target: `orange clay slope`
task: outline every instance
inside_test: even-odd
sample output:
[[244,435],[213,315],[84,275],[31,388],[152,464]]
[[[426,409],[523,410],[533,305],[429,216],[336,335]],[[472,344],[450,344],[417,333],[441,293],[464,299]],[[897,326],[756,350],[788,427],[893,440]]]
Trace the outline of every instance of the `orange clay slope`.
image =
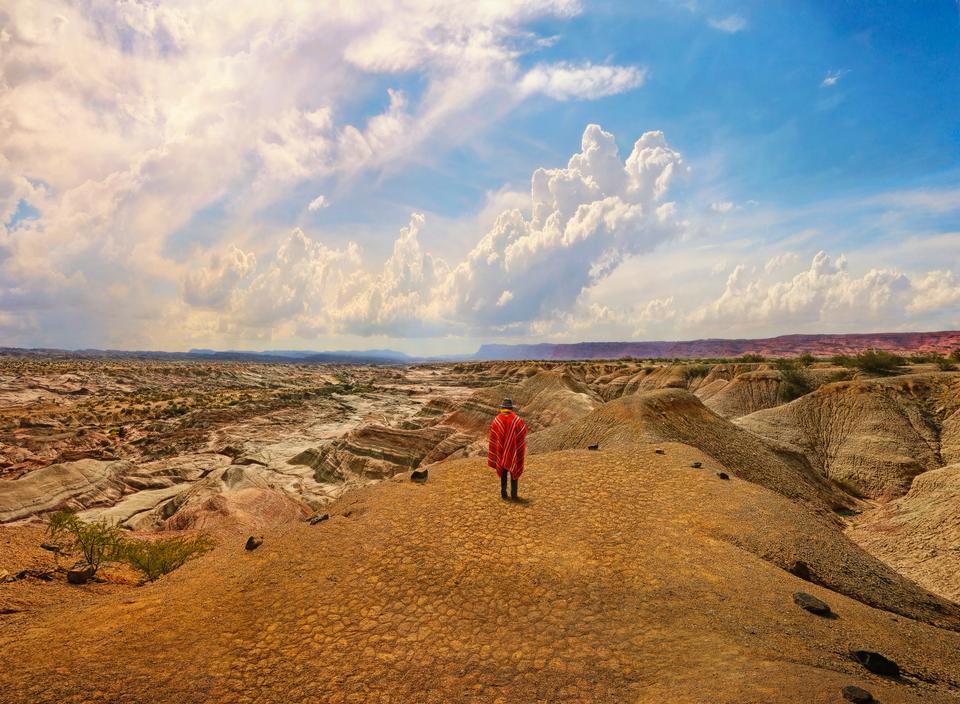
[[[796,577],[762,556],[807,549],[815,573],[860,575],[867,581],[881,567],[805,506],[741,478],[719,479],[717,461],[689,445],[636,443],[618,450],[569,450],[532,455],[520,484],[525,503],[501,502],[496,478],[479,457],[434,465],[424,486],[397,479],[355,492],[332,506],[332,519],[319,524],[293,523],[266,531],[264,546],[248,554],[238,538],[151,585],[82,604],[57,606],[18,620],[0,620],[0,700],[8,702],[599,702],[824,703],[841,701],[841,687],[859,684],[885,704],[960,701],[960,608],[886,572],[890,592],[875,584],[874,606]],[[871,675],[848,655],[851,648],[877,651],[897,662],[905,673],[898,680]],[[837,618],[817,617],[795,605],[791,596],[802,589],[829,603]],[[913,618],[877,606],[886,599],[908,601]]]

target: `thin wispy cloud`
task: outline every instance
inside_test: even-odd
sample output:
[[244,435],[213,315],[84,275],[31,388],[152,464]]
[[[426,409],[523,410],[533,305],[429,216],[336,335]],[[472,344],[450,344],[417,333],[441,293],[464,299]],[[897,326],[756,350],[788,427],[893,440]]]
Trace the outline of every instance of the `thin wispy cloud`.
[[835,71],[829,71],[821,83],[821,87],[834,87],[841,79],[845,75],[850,72],[847,70],[839,70]]
[[722,18],[712,18],[707,20],[710,26],[720,31],[732,34],[740,32],[746,29],[748,25],[747,20],[743,17],[737,14],[732,14]]
[[309,203],[308,207],[308,211],[312,212],[316,212],[329,206],[329,203],[325,195],[321,194]]

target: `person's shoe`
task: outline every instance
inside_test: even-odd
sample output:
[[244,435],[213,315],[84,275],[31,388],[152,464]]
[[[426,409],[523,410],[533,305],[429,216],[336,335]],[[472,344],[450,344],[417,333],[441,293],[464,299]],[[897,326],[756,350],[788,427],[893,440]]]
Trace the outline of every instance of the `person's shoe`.
[[501,493],[501,498],[504,500],[508,500],[509,498],[507,494],[505,493]]

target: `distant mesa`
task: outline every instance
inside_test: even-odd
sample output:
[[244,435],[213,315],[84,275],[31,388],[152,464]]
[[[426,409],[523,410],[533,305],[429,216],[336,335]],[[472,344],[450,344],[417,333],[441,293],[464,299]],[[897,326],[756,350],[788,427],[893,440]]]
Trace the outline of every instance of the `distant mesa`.
[[757,354],[776,357],[809,353],[815,356],[829,356],[839,354],[854,354],[870,349],[882,349],[894,352],[926,351],[948,353],[960,347],[960,331],[846,334],[799,334],[757,339],[706,339],[687,341],[588,342],[565,344],[486,344],[481,346],[474,358],[480,360],[555,360],[641,358],[707,358],[734,357],[746,354]]

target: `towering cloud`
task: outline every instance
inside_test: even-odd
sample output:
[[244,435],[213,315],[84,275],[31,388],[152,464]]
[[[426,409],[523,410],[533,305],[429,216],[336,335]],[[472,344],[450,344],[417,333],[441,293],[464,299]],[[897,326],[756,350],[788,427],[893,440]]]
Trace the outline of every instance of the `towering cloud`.
[[[615,269],[625,257],[647,251],[677,234],[681,226],[674,203],[665,200],[671,183],[684,169],[682,157],[668,145],[662,133],[649,131],[639,138],[625,161],[621,159],[613,136],[594,124],[584,130],[580,152],[572,156],[565,168],[537,169],[532,176],[529,210],[504,210],[463,260],[452,267],[423,251],[418,238],[425,217],[415,213],[394,244],[393,253],[378,273],[363,271],[356,253],[338,252],[309,241],[299,229],[290,237],[263,272],[250,279],[243,264],[251,260],[236,251],[185,277],[184,300],[194,306],[219,301],[236,320],[250,325],[291,321],[303,329],[362,334],[416,335],[471,331],[486,334],[504,331],[524,331],[532,322],[563,314],[586,289]],[[238,288],[228,296],[224,286]],[[266,301],[274,301],[266,315]]]

